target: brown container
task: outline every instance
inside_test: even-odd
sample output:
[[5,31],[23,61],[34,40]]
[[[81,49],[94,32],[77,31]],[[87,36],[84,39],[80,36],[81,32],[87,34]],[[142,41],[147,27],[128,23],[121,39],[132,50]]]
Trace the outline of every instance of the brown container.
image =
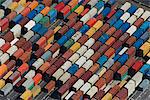
[[15,60],[16,60],[23,55],[24,51],[24,50],[20,48],[9,58]]
[[83,0],[85,1],[81,4],[84,6],[91,0]]
[[119,98],[115,96],[112,100],[121,100]]
[[26,41],[26,42],[22,47],[23,50],[26,51],[30,51],[32,48],[32,43],[30,41]]
[[100,67],[99,64],[96,63],[88,70],[92,72],[93,75]]
[[109,58],[115,53],[115,49],[111,47],[103,54]]
[[61,64],[62,66],[65,62],[65,59],[62,57],[61,57],[53,64],[55,65],[57,69],[61,67]]
[[82,27],[83,23],[79,21],[72,27],[72,28],[76,30],[77,31]]
[[105,80],[102,76],[96,83],[95,86],[99,87],[97,88],[99,89],[103,89],[104,87],[105,85],[106,87],[106,78]]
[[101,54],[102,54],[110,47],[105,44],[104,44],[99,48],[98,52]]
[[128,90],[126,88],[122,88],[116,95],[120,100],[127,100],[128,94]]
[[66,25],[65,25],[57,32],[60,33],[62,35],[63,35],[68,31],[69,27]]
[[36,50],[34,54],[32,54],[32,58],[37,59],[42,56],[43,53],[44,55],[45,49],[40,47],[37,51]]
[[90,59],[94,62],[92,63],[94,63],[98,60],[101,55],[101,53],[97,52],[95,54],[94,52],[94,56],[93,54]]
[[85,81],[83,82],[87,82],[92,75],[92,72],[91,71],[87,71],[81,78],[83,80]]
[[101,90],[99,90],[94,97],[96,100],[101,100],[105,94],[105,91]]
[[98,50],[102,44],[100,41],[96,41],[96,43],[90,48],[92,49],[96,52]]
[[46,72],[46,76],[50,77],[51,76],[54,74],[57,69],[55,65],[53,65],[50,67],[49,68]]
[[82,45],[88,40],[88,36],[85,34],[81,37],[80,38],[77,42],[81,44]]
[[25,38],[21,38],[14,44],[19,48],[20,48],[26,43],[26,39]]
[[71,98],[73,100],[80,100],[80,99],[83,95],[83,91],[78,90]]
[[42,2],[45,6],[49,6],[50,7],[52,3],[52,0],[42,0]]
[[18,23],[21,25],[22,28],[28,21],[29,23],[29,18],[25,17]]
[[61,56],[67,60],[73,55],[73,51],[70,49],[66,51],[66,52]]
[[43,75],[50,66],[50,63],[49,62],[45,62],[38,70],[38,72],[42,73]]
[[11,46],[12,45],[8,42],[6,42],[1,48],[0,46],[0,50],[4,52],[6,52]]
[[136,37],[132,36],[126,41],[125,46],[129,47],[133,45],[132,44],[136,41]]
[[118,62],[113,63],[115,64],[110,68],[113,72],[114,70],[114,74],[121,66],[121,63],[117,61]]
[[114,96],[115,96],[118,91],[120,90],[120,86],[119,85],[115,85],[115,86],[111,88],[108,92],[109,93],[113,94],[111,95]]
[[22,78],[19,82],[18,81],[14,87],[15,91],[21,93],[22,93],[26,90],[25,89],[22,85],[27,79],[26,78]]
[[46,41],[47,40],[54,35],[54,30],[50,29],[44,34],[44,37],[46,37]]
[[8,80],[7,81],[11,83],[14,83],[20,76],[20,72],[16,71],[8,78]]
[[14,17],[18,14],[14,11],[12,12],[8,15],[5,17],[10,21],[14,18],[16,18]]
[[44,92],[48,93],[53,91],[52,90],[55,88],[55,81],[51,80],[44,88]]
[[78,78],[79,78],[87,71],[85,69],[81,67],[74,75]]
[[67,19],[72,20],[73,19],[77,19],[78,14],[74,12],[72,12],[67,18]]
[[99,29],[104,33],[110,28],[108,23],[106,23]]
[[14,39],[14,36],[12,32],[11,31],[7,32],[4,36],[2,36],[4,40],[5,38],[5,41],[10,42]]
[[69,20],[66,24],[69,28],[71,28],[75,25],[76,21],[76,19],[73,19]]
[[[77,81],[78,78],[75,76],[70,77],[69,79],[65,84],[69,85],[70,89],[71,88],[73,84]],[[62,87],[61,86],[61,88],[62,88]]]
[[107,34],[110,36],[116,31],[116,28],[115,27],[111,27],[106,33]]
[[141,25],[144,21],[144,19],[140,18],[137,20],[136,21],[134,24],[136,27],[140,27]]
[[136,52],[136,48],[132,46],[132,47],[129,48],[126,53],[127,54],[130,56],[134,56]]
[[112,79],[113,81],[113,77],[114,73],[112,70],[107,70],[103,75],[102,77],[105,78],[106,82],[107,85]]
[[122,35],[122,31],[121,30],[117,30],[112,36],[116,38],[117,39]]
[[119,40],[117,40],[112,46],[113,48],[117,50],[120,46],[122,46],[123,43]]
[[129,67],[129,68],[133,66],[132,65],[136,62],[136,58],[133,56],[134,57],[130,57],[125,64],[125,65]]
[[60,47],[58,43],[56,43],[52,46],[51,46],[49,50],[53,53],[57,51]]
[[97,32],[93,34],[92,38],[96,40],[98,40],[98,38],[102,35],[102,31],[100,30],[98,31]]
[[8,71],[12,70],[15,66],[16,62],[15,60],[11,60],[7,65]]
[[128,33],[124,33],[119,39],[121,41],[123,42],[121,43],[125,43],[130,36]]

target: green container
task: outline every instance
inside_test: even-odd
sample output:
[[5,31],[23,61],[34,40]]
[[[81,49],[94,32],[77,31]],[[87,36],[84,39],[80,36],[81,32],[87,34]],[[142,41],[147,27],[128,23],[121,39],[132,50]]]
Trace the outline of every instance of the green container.
[[69,39],[64,45],[64,48],[65,46],[68,50],[74,43],[74,40],[73,39]]
[[45,26],[46,24],[50,23],[50,20],[48,16],[46,16],[42,18],[39,23]]
[[76,5],[72,10],[71,8],[71,12],[74,12],[79,6],[80,5]]
[[36,15],[33,19],[37,24],[43,17],[44,16],[40,13]]

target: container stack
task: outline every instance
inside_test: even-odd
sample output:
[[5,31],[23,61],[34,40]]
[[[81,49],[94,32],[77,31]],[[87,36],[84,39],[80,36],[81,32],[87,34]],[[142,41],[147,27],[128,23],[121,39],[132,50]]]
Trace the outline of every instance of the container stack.
[[122,4],[116,0],[1,0],[0,3],[0,98],[3,98],[13,100],[49,100],[53,99],[60,100],[125,100],[130,98],[135,99],[140,98],[143,92],[147,91],[150,86],[150,12],[141,6],[141,8],[132,2],[126,1]]

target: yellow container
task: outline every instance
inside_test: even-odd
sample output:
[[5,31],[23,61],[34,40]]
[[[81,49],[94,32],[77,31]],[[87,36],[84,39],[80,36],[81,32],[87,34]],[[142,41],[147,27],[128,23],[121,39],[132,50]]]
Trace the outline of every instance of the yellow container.
[[30,10],[32,10],[38,6],[38,2],[37,1],[33,1],[28,7],[32,9]]
[[54,40],[54,35],[48,39],[47,43],[52,43]]
[[143,56],[145,56],[150,50],[150,43],[146,42],[139,48],[143,51]]
[[99,20],[98,20],[93,26],[96,30],[97,31],[101,26],[102,28],[103,22]]
[[82,13],[84,9],[84,6],[80,5],[74,12],[76,12],[78,15]]
[[32,92],[30,90],[26,90],[20,97],[21,99],[26,100],[27,100],[32,97]]
[[122,80],[119,85],[120,88],[124,86],[127,82],[126,80]]
[[108,93],[101,99],[104,100],[112,100],[112,94]]
[[61,26],[57,26],[54,30],[54,34],[55,33],[61,29]]
[[34,86],[32,90],[31,91],[34,99],[41,91],[41,87],[39,85],[35,85],[37,86]]
[[12,3],[7,7],[13,11],[14,10],[18,7],[18,3],[16,2],[14,2]]
[[96,32],[96,29],[93,27],[92,27],[84,34],[87,34],[89,38]]
[[23,6],[24,8],[26,5],[26,0],[20,0],[18,3],[18,4]]
[[71,47],[70,49],[74,52],[75,52],[80,48],[81,44],[77,42],[72,46]]
[[10,77],[13,73],[13,71],[9,71],[3,78],[5,80],[9,78],[9,75]]
[[46,6],[41,12],[41,14],[45,15],[43,16],[47,15],[50,10],[50,7]]
[[101,70],[98,75],[99,75],[100,78],[104,73],[105,73],[107,69],[104,67],[102,67]]
[[5,80],[1,79],[0,82],[0,89],[2,89],[5,85]]
[[147,57],[150,57],[150,51],[147,55]]

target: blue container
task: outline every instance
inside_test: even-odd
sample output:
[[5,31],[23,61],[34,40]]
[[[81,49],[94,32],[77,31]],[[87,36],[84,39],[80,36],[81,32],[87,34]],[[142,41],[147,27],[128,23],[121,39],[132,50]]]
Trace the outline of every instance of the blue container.
[[44,35],[48,30],[48,28],[43,26],[41,28],[37,33],[42,36],[44,36]]
[[118,19],[124,14],[123,10],[119,10],[112,16],[114,16]]
[[107,56],[104,55],[100,57],[97,62],[100,66],[101,67],[102,67],[104,63],[108,60]]
[[122,46],[120,47],[116,50],[115,54],[117,54],[122,50]]
[[150,32],[146,32],[140,37],[144,42],[147,41],[150,36]]
[[96,3],[95,7],[99,10],[103,7],[104,7],[104,2],[102,1],[98,1],[100,2]]
[[104,33],[98,40],[102,43],[104,44],[109,38],[109,35]]
[[64,4],[66,4],[71,0],[63,0]]
[[65,34],[68,38],[69,39],[74,35],[75,31],[76,30],[72,28],[68,30],[69,31],[65,33],[67,34]]
[[119,29],[123,23],[123,22],[120,18],[113,26],[117,29]]
[[146,73],[146,77],[150,80],[150,70]]
[[100,13],[104,16],[102,17],[105,17],[110,13],[111,9],[112,8],[107,7]]
[[128,13],[132,14],[137,10],[137,6],[135,5],[131,5],[131,7],[129,8],[127,12],[130,12]]
[[47,51],[40,57],[45,61],[46,61],[52,56],[52,52],[48,50],[49,51]]
[[34,10],[38,11],[36,12],[39,13],[46,7],[42,4],[39,4]]
[[57,42],[60,46],[64,45],[68,40],[67,35],[66,37],[65,35],[61,37]]
[[127,61],[129,56],[127,54],[123,54],[118,60],[118,62],[122,63],[120,64],[122,65]]
[[120,55],[118,54],[116,55],[114,56],[116,57],[113,57],[114,62],[116,62],[120,57]]
[[117,1],[115,0],[109,0],[108,3],[108,4],[112,5]]
[[83,34],[84,34],[88,31],[90,27],[87,25],[83,25],[79,31],[80,32]]
[[108,22],[111,27],[117,20],[118,19],[114,16],[112,16],[107,22],[107,24]]
[[20,14],[16,16],[13,20],[13,22],[18,23],[23,19],[23,16]]
[[39,40],[41,36],[39,34],[35,34],[29,41],[33,44],[35,43]]
[[40,31],[38,30],[41,29],[42,25],[38,23],[31,29],[31,30],[35,32],[36,32]]
[[56,17],[52,17],[54,18],[50,18],[50,23],[54,23],[56,21]]
[[125,23],[120,27],[120,31],[121,29],[123,33],[127,31],[127,30],[130,26],[130,24],[126,22],[127,23]]
[[133,35],[134,36],[138,39],[138,37],[139,39],[141,35],[142,36],[144,32],[143,31],[140,27]]
[[33,10],[26,16],[30,19],[32,19],[38,14],[36,10]]
[[77,71],[79,69],[78,65],[74,64],[68,69],[68,72],[72,75],[74,75]]
[[150,22],[149,21],[145,21],[140,27],[144,32],[150,27]]
[[28,66],[32,66],[32,64],[37,60],[35,59],[31,59],[32,60],[29,60],[28,64],[30,65]]
[[139,38],[133,45],[136,49],[139,49],[142,45],[144,42],[143,40]]
[[48,13],[47,15],[51,17],[51,18],[56,17],[57,17],[57,10],[53,9],[51,9]]
[[148,64],[144,64],[140,70],[140,72],[144,74],[145,75],[150,69],[150,65]]

